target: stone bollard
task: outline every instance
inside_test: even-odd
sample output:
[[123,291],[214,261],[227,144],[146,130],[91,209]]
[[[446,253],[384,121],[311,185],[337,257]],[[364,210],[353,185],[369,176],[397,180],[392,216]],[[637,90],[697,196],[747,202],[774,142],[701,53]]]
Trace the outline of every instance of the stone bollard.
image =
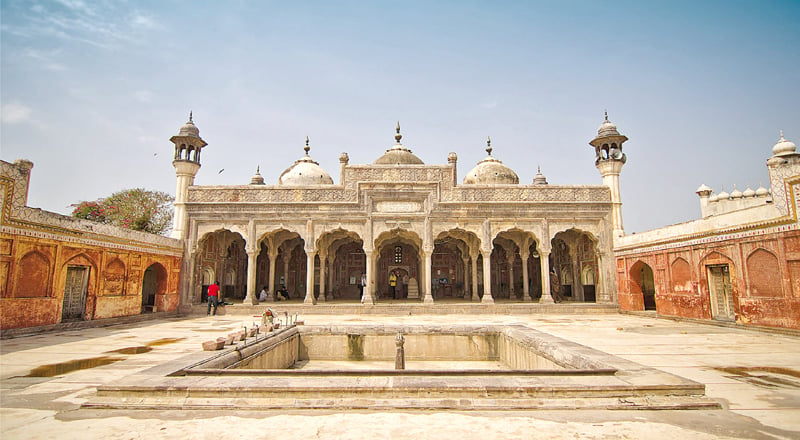
[[396,348],[395,367],[396,370],[405,370],[404,342],[404,338],[402,334],[398,333],[395,339]]

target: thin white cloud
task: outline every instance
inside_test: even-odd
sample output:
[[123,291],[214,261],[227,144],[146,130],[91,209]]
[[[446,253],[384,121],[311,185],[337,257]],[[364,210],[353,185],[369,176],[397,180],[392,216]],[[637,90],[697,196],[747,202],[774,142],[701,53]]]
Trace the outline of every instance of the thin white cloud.
[[48,70],[57,71],[62,71],[67,69],[66,66],[52,59],[58,55],[58,51],[53,51],[45,52],[36,50],[31,48],[28,48],[23,51],[24,55],[37,61],[40,66]]
[[121,44],[141,44],[144,32],[163,28],[156,19],[149,15],[138,11],[131,13],[123,10],[121,5],[114,2],[90,4],[82,0],[57,0],[57,3],[32,5],[24,18],[12,23],[3,23],[3,32],[27,38],[31,38],[44,35],[62,40],[74,41],[109,50],[119,49]]
[[82,13],[91,16],[97,16],[96,12],[82,0],[55,0],[60,4],[73,11],[77,13]]
[[13,103],[3,104],[0,108],[0,123],[7,124],[20,124],[29,121],[32,113],[32,109],[18,102],[11,102]]
[[152,17],[146,16],[136,12],[130,20],[130,23],[133,28],[150,29],[159,28],[160,26]]

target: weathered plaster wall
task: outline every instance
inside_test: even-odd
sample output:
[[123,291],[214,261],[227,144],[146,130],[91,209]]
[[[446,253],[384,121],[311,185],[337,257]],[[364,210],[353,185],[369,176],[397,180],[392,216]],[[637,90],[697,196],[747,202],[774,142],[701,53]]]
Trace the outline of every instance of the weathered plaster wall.
[[621,310],[644,310],[643,297],[634,266],[644,264],[652,268],[655,287],[657,314],[702,319],[714,319],[707,267],[715,265],[728,265],[735,323],[749,325],[800,329],[800,232],[794,224],[788,226],[708,238],[695,242],[675,243],[655,249],[628,250],[617,255],[617,272],[619,289],[619,302]]
[[[135,315],[143,312],[142,298],[144,289],[154,294],[154,306],[146,310],[171,311],[177,309],[182,248],[179,241],[160,236],[116,228],[27,207],[27,190],[32,162],[18,161],[13,164],[0,161],[0,193],[2,197],[2,216],[0,220],[0,329],[38,326],[59,323],[64,317],[64,299],[69,267],[88,268],[86,287],[80,293],[84,299],[74,319],[86,320]],[[144,286],[146,278],[150,280],[149,287]]]

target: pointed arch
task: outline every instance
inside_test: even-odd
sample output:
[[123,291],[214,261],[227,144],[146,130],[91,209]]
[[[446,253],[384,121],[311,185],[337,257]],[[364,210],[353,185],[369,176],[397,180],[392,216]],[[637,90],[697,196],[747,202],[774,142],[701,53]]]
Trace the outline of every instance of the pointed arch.
[[629,276],[628,283],[631,294],[640,295],[641,301],[641,310],[657,310],[655,294],[655,287],[653,271],[649,265],[639,259],[637,262],[632,265],[629,271]]
[[675,292],[692,292],[692,286],[691,267],[687,260],[681,257],[677,257],[673,261],[670,268],[672,289]]
[[[596,302],[596,286],[601,281],[596,278],[601,274],[599,267],[599,253],[598,248],[599,240],[593,232],[573,227],[556,233],[551,240],[551,270],[555,271],[558,276],[560,284],[559,292],[562,297],[573,301]],[[596,276],[592,280],[593,284],[584,283],[583,273],[592,273]]]
[[124,294],[124,290],[126,275],[125,265],[118,257],[114,257],[106,266],[103,272],[103,282],[102,295],[120,295]]
[[24,255],[19,261],[17,270],[14,297],[45,297],[50,295],[49,287],[50,283],[51,262],[46,255],[38,251],[34,250]]
[[781,283],[781,278],[778,258],[775,254],[763,248],[758,248],[748,255],[746,262],[747,276],[750,294],[756,296],[763,296],[778,297],[783,295]]
[[166,293],[167,287],[168,274],[164,266],[156,262],[147,267],[143,275],[141,284],[142,288],[141,297],[142,312],[151,312],[156,311],[158,307],[163,307],[163,295]]

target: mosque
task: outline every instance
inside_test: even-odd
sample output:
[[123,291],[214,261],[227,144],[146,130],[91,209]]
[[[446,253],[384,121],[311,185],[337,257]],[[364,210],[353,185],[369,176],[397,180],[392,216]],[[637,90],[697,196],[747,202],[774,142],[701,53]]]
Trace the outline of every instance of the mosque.
[[338,182],[310,156],[310,141],[306,139],[303,155],[277,177],[277,184],[266,184],[258,169],[247,184],[227,186],[195,185],[194,179],[201,165],[201,152],[207,146],[191,116],[172,139],[177,180],[173,238],[183,239],[184,253],[180,290],[182,304],[198,304],[204,299],[208,286],[218,280],[225,296],[256,305],[259,290],[269,291],[267,301],[277,301],[276,291],[285,289],[291,298],[310,304],[342,300],[372,304],[385,301],[433,303],[441,301],[492,303],[496,301],[552,303],[551,277],[559,300],[616,304],[617,281],[613,251],[614,238],[623,234],[618,176],[627,158],[622,149],[626,139],[606,117],[591,143],[597,167],[603,179],[603,185],[550,185],[540,171],[529,185],[521,183],[515,171],[496,157],[489,138],[486,142],[487,156],[469,171],[461,183],[457,177],[458,154],[450,152],[443,164],[426,164],[403,144],[398,122],[393,144],[371,164],[351,164],[347,152],[340,153]]
[[340,153],[338,182],[311,157],[311,142],[306,138],[304,153],[268,186],[259,171],[242,185],[194,185],[206,145],[191,117],[172,138],[177,183],[172,237],[158,236],[87,221],[26,206],[32,161],[0,162],[0,329],[4,334],[15,329],[128,316],[154,312],[185,313],[204,301],[208,286],[217,280],[226,299],[257,305],[260,291],[265,290],[267,304],[288,293],[289,301],[311,307],[319,303],[418,304],[423,309],[436,303],[492,304],[501,303],[599,303],[624,310],[727,324],[800,330],[800,152],[782,133],[766,161],[770,187],[716,192],[704,184],[698,188],[700,219],[626,236],[622,223],[619,175],[627,159],[622,146],[628,140],[606,116],[590,143],[602,185],[550,185],[540,171],[529,184],[521,184],[515,171],[497,157],[488,138],[485,157],[458,182],[457,153],[449,153],[444,164],[426,164],[404,144],[398,123],[393,144],[371,164],[351,164],[347,153]]

